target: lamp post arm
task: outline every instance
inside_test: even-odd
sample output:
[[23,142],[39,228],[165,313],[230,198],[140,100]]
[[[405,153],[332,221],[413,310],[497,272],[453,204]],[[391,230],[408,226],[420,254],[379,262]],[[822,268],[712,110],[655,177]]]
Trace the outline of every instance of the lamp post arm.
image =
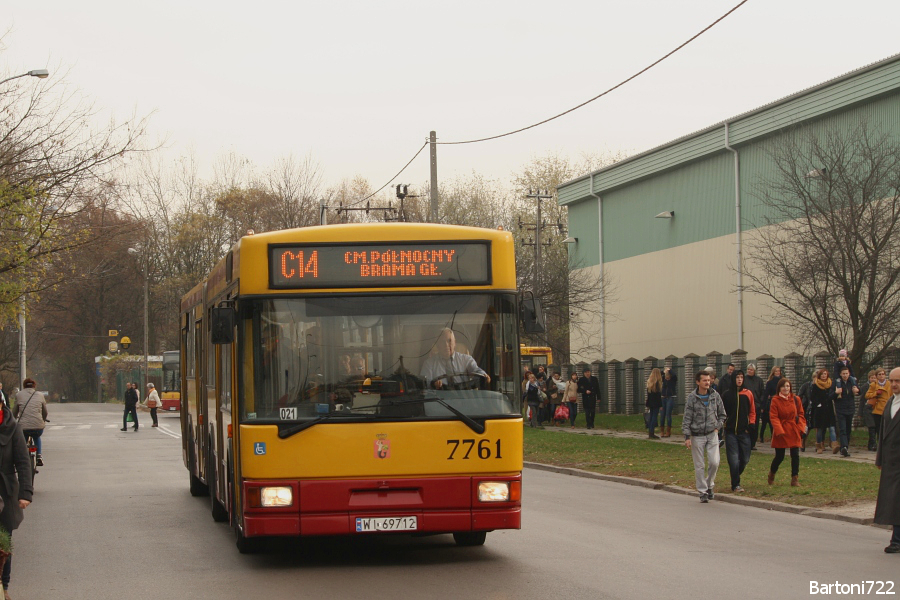
[[27,74],[29,73],[24,73],[22,74],[10,77],[7,78],[1,81],[0,80],[0,85],[15,79],[29,75]]
[[49,77],[49,72],[45,69],[36,69],[17,75],[4,79],[0,81],[0,85],[10,81],[18,78],[27,76],[31,76],[43,79]]

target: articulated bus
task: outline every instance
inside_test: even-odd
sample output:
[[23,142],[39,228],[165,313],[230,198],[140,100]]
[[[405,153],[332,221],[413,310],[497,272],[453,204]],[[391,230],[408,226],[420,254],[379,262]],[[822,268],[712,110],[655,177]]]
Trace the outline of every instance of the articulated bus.
[[163,352],[163,360],[162,367],[163,379],[160,397],[162,404],[161,410],[168,411],[176,411],[180,410],[181,403],[180,396],[181,385],[180,364],[180,352],[176,350]]
[[540,364],[546,366],[553,364],[552,351],[551,347],[525,346],[524,344],[520,346],[521,364],[524,372],[525,369],[535,371]]
[[[339,224],[244,236],[182,301],[182,453],[194,495],[209,495],[213,519],[231,523],[240,552],[253,552],[272,536],[373,535],[400,532],[408,534],[452,534],[457,545],[482,545],[491,530],[520,528],[523,430],[519,384],[518,300],[512,235],[504,231],[429,224]],[[526,300],[521,314],[527,331],[530,314]]]

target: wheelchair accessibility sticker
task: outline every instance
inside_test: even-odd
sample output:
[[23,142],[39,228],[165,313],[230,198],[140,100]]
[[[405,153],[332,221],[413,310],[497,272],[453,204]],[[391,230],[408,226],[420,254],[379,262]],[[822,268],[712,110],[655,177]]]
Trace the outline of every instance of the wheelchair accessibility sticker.
[[266,454],[266,442],[254,442],[254,454],[260,456]]

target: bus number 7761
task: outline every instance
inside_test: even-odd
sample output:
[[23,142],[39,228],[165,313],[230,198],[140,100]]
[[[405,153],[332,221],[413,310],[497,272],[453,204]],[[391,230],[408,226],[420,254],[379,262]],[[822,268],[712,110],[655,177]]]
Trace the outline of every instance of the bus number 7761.
[[[477,450],[477,458],[485,460],[492,458],[498,459],[502,459],[501,452],[501,439],[493,441],[486,439],[482,439],[478,441]],[[476,442],[476,439],[465,439],[461,440],[455,439],[448,439],[446,444],[453,446],[448,457],[448,461],[459,457],[455,455],[461,444],[465,450],[465,454],[460,457],[464,460],[468,460]],[[492,451],[492,443],[494,444],[496,450]]]

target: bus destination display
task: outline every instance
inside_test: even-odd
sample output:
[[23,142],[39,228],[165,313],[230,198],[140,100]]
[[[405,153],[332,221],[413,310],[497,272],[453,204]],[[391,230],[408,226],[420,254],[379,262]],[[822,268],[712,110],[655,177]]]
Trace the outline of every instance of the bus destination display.
[[379,244],[297,245],[270,245],[269,250],[270,287],[277,289],[430,286],[487,285],[491,283],[489,243],[485,242],[399,242]]

